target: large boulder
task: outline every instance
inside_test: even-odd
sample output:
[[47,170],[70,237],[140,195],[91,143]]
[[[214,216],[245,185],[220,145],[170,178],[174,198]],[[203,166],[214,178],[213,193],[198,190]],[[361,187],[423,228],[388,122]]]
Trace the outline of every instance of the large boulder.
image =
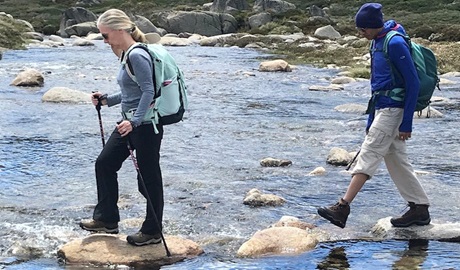
[[314,35],[318,37],[330,39],[336,39],[341,38],[341,34],[337,31],[330,25],[329,25],[318,28],[315,32]]
[[170,257],[166,256],[165,248],[163,244],[159,244],[135,247],[126,242],[126,235],[94,234],[81,239],[77,239],[62,246],[58,251],[58,257],[68,264],[84,265],[89,266],[93,265],[100,266],[110,266],[115,267],[122,265],[132,267],[151,267],[157,269],[162,266],[171,264],[198,256],[204,252],[195,242],[175,236],[164,236],[171,255]]
[[229,33],[233,33],[237,31],[238,24],[236,20],[232,15],[224,13],[204,12],[188,12],[181,11],[175,12],[162,13],[158,18],[158,24],[168,32],[178,34],[184,32],[193,33],[208,36],[214,36]]
[[98,33],[99,31],[98,29],[95,21],[90,21],[92,22],[85,22],[77,24],[75,24],[66,28],[65,29],[64,31],[67,36],[73,36],[73,35],[81,37],[86,36],[90,33]]
[[266,11],[272,12],[270,13],[275,14],[283,13],[290,10],[295,10],[296,6],[293,4],[285,1],[279,0],[256,0],[253,7],[253,11],[258,13]]
[[157,28],[150,20],[145,17],[140,15],[135,15],[137,16],[134,16],[133,20],[137,27],[144,33],[156,33],[162,36],[164,31],[162,31],[162,29]]
[[229,13],[234,11],[247,10],[249,7],[247,1],[248,0],[214,0],[210,8],[210,11],[215,12],[222,13],[227,12]]
[[80,7],[73,7],[64,11],[61,17],[60,28],[58,32],[58,34],[62,37],[67,38],[71,36],[64,30],[69,27],[78,24],[88,22],[94,22],[97,20],[97,16],[95,14],[88,10],[84,8]]
[[267,23],[272,21],[272,17],[270,13],[266,12],[262,12],[251,16],[248,18],[248,22],[251,29],[258,28],[263,25],[267,24]]

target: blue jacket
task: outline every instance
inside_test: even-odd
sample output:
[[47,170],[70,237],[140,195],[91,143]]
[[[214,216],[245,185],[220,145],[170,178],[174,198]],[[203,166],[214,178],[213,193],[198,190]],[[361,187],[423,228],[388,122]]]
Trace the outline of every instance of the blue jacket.
[[[403,119],[399,129],[400,132],[412,132],[412,121],[419,90],[419,81],[416,69],[412,60],[409,46],[403,37],[399,36],[394,36],[388,44],[388,60],[383,51],[383,47],[385,36],[389,31],[394,30],[399,32],[405,35],[406,33],[404,28],[393,20],[389,20],[384,25],[383,29],[374,40],[371,50],[371,91],[386,90],[390,90],[396,88],[405,88],[405,99],[401,102],[396,101],[386,96],[379,96],[376,100],[375,108],[379,109],[395,107],[404,109]],[[393,82],[390,63],[387,61],[389,60],[400,75],[394,74],[395,84]],[[370,113],[368,118],[367,131],[370,127],[374,118],[374,113]]]

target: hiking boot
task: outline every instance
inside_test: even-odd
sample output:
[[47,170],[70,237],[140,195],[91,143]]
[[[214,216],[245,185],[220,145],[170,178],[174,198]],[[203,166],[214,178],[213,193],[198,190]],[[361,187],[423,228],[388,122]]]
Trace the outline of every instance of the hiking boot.
[[341,200],[334,205],[327,207],[322,207],[317,210],[318,214],[322,217],[328,220],[333,224],[341,228],[345,227],[348,216],[350,213],[350,207],[348,203],[342,199],[339,199]]
[[127,236],[127,242],[132,245],[139,246],[141,246],[151,244],[157,244],[161,243],[162,240],[160,234],[151,235],[142,233],[143,232],[137,232],[136,234],[130,235]]
[[92,232],[103,232],[112,234],[116,234],[119,232],[118,227],[118,223],[110,223],[101,221],[97,221],[92,219],[90,220],[84,220],[79,223],[79,226],[83,229]]
[[390,223],[395,227],[408,227],[412,225],[421,225],[421,226],[430,224],[431,219],[428,210],[429,205],[426,205],[416,204],[412,202],[409,202],[408,207],[409,205],[410,209],[400,217],[395,218],[391,218]]

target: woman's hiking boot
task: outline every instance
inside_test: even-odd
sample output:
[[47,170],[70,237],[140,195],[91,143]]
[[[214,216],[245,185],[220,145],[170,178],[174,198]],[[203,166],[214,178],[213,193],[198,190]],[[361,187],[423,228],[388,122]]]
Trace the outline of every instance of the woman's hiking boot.
[[410,209],[400,217],[395,218],[391,218],[390,223],[395,227],[408,227],[412,225],[421,225],[421,226],[429,224],[431,220],[430,215],[428,209],[429,205],[426,205],[416,204],[412,202],[409,202],[408,207],[409,205]]
[[160,234],[151,235],[147,234],[145,234],[139,231],[135,234],[127,236],[127,242],[132,245],[139,246],[141,246],[151,244],[157,244],[161,243],[162,239]]
[[348,216],[350,213],[350,208],[349,203],[345,201],[341,198],[337,203],[331,206],[318,208],[317,213],[322,217],[328,220],[333,224],[341,228],[345,227]]
[[118,227],[118,223],[111,223],[90,219],[92,220],[84,220],[79,223],[80,227],[85,230],[92,232],[103,232],[112,234],[116,234],[119,232]]

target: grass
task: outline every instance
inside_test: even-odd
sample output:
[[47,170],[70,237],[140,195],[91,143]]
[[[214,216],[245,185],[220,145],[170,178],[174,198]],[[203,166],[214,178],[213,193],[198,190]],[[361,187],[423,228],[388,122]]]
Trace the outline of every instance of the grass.
[[24,31],[23,26],[18,24],[13,20],[7,17],[0,16],[0,47],[7,48],[23,48],[24,41],[21,36]]

